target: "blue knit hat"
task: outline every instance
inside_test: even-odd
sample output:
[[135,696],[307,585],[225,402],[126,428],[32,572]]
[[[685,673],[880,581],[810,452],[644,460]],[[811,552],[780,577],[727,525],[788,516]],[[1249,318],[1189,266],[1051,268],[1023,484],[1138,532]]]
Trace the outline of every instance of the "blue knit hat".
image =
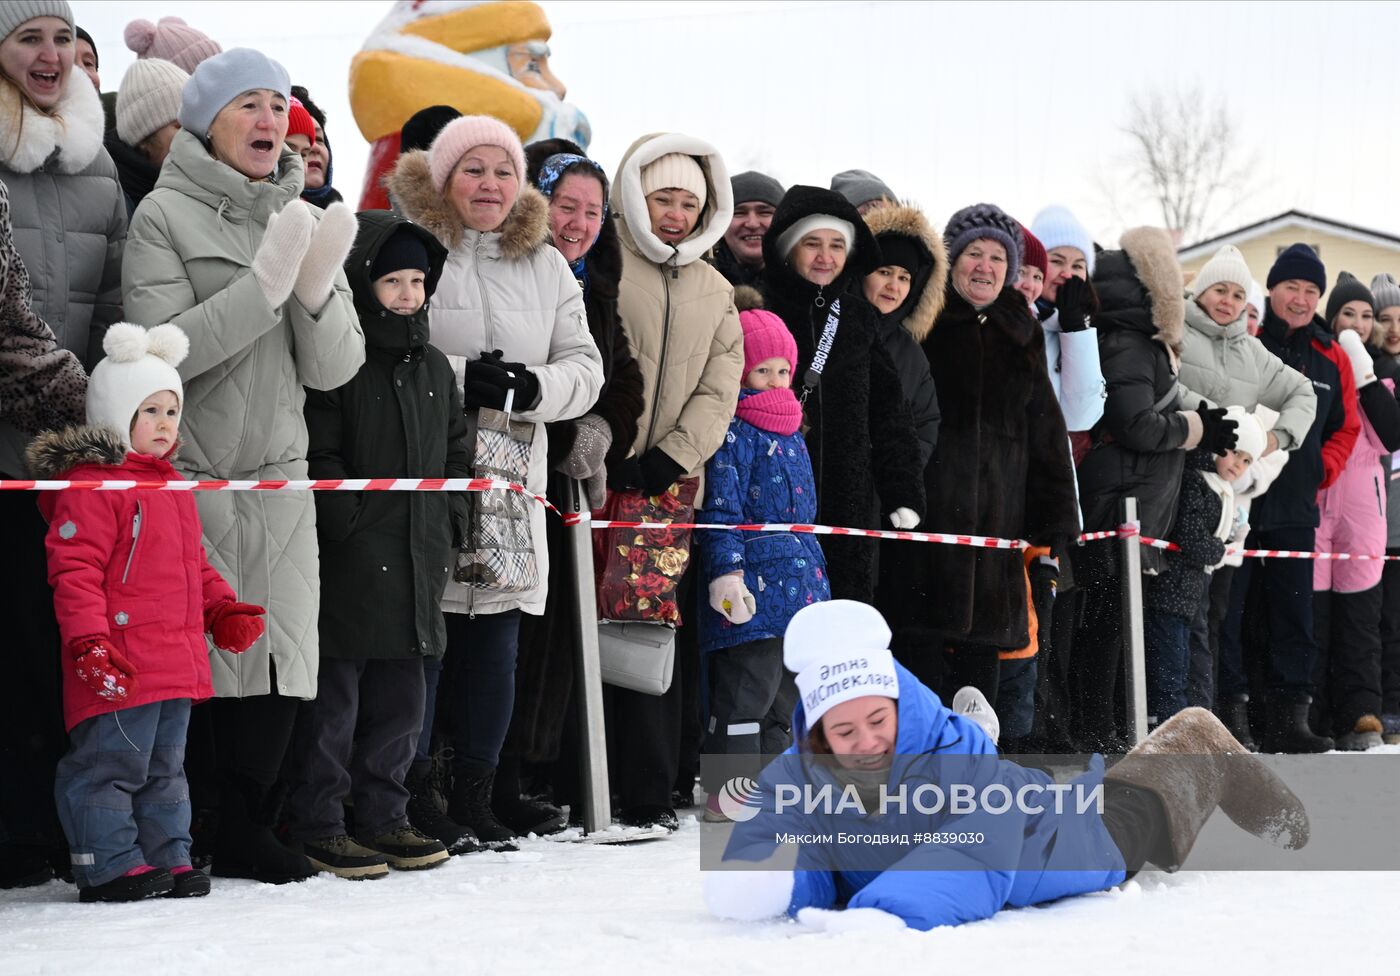
[[1266,287],[1271,289],[1281,282],[1291,280],[1300,280],[1312,282],[1318,287],[1320,293],[1324,293],[1327,287],[1325,267],[1315,251],[1305,243],[1295,243],[1283,251],[1278,257],[1268,273]]
[[201,61],[184,86],[178,120],[182,127],[202,140],[206,139],[214,118],[230,102],[245,92],[256,89],[267,89],[277,92],[286,100],[290,98],[290,79],[285,67],[260,52],[249,48],[234,48]]
[[1057,247],[1072,247],[1081,251],[1085,257],[1088,273],[1092,278],[1095,268],[1095,251],[1092,238],[1086,229],[1068,209],[1059,205],[1052,205],[1042,210],[1032,221],[1030,231],[1041,243],[1047,252]]
[[955,263],[963,250],[976,239],[990,239],[1002,244],[1006,252],[1008,266],[1004,286],[1014,286],[1018,278],[1023,250],[1020,224],[995,205],[983,203],[966,207],[952,215],[945,226],[944,239],[950,263]]

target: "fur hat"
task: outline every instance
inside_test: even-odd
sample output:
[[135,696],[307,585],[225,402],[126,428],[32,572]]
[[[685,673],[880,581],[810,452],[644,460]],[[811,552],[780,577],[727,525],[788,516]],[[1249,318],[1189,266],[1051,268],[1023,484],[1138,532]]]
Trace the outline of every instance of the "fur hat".
[[1233,405],[1226,408],[1225,419],[1234,421],[1237,425],[1236,434],[1237,434],[1236,451],[1250,454],[1253,461],[1260,459],[1267,447],[1267,434],[1263,425],[1254,415],[1243,407],[1238,405]]
[[1377,313],[1386,308],[1394,306],[1400,306],[1400,285],[1392,274],[1383,272],[1374,276],[1369,287],[1374,298],[1374,306]]
[[500,148],[509,156],[521,185],[526,181],[526,170],[523,146],[515,130],[496,118],[484,115],[470,115],[457,118],[446,124],[433,141],[428,153],[432,182],[438,192],[442,193],[453,169],[468,151],[477,146],[488,145]]
[[283,66],[260,52],[249,48],[235,48],[204,60],[197,67],[183,87],[179,119],[181,126],[202,140],[206,139],[214,119],[221,110],[242,93],[255,89],[267,89],[278,93],[285,99],[290,99],[290,78]]
[[88,381],[87,421],[90,425],[110,427],[119,433],[125,446],[130,449],[130,427],[141,403],[155,393],[171,389],[183,406],[183,384],[176,368],[186,357],[189,350],[188,337],[177,325],[165,324],[147,330],[138,325],[123,322],[113,324],[104,335],[103,348],[106,355],[93,370]]
[[1234,245],[1226,244],[1221,247],[1200,270],[1192,281],[1190,287],[1191,294],[1195,297],[1200,297],[1213,285],[1223,282],[1237,285],[1248,294],[1250,286],[1253,282],[1250,270],[1241,252]]
[[127,24],[123,34],[126,45],[139,59],[154,58],[170,61],[191,75],[201,62],[222,52],[221,46],[199,30],[189,26],[180,17],[166,16],[155,23],[142,19],[136,19]]
[[640,173],[642,193],[644,197],[655,191],[668,188],[676,188],[688,191],[697,197],[702,209],[707,199],[707,185],[705,175],[698,162],[692,156],[682,153],[668,153],[641,167]]
[[54,17],[64,20],[72,28],[75,24],[74,16],[70,5],[66,0],[8,0],[0,5],[0,40],[4,39],[29,20],[41,17]]
[[135,147],[149,136],[177,119],[182,101],[182,90],[189,77],[183,69],[169,61],[153,58],[134,62],[127,70],[121,81],[117,94],[115,114],[117,134],[123,143]]
[[783,651],[784,667],[794,674],[809,730],[833,706],[852,699],[871,695],[899,699],[899,684],[892,653],[889,648],[893,633],[880,612],[867,604],[850,600],[832,600],[808,605],[797,612],[789,622],[784,637]]
[[1374,311],[1376,307],[1376,301],[1370,290],[1356,277],[1344,270],[1339,273],[1336,284],[1327,302],[1325,313],[1325,321],[1331,325],[1344,305],[1352,301],[1363,301],[1370,305]]
[[1074,215],[1066,207],[1056,205],[1044,208],[1033,220],[1029,230],[1039,239],[1047,252],[1057,247],[1072,247],[1081,251],[1085,257],[1088,274],[1092,277],[1095,269],[1096,255],[1092,237]]
[[974,241],[980,239],[994,240],[1004,247],[1007,257],[1007,269],[1004,286],[1015,286],[1022,257],[1022,238],[1020,225],[997,206],[985,203],[964,208],[951,216],[943,231],[950,264],[955,264],[962,251]]
[[1280,253],[1269,272],[1266,281],[1266,287],[1271,290],[1279,283],[1289,280],[1300,280],[1312,282],[1318,287],[1320,293],[1325,293],[1327,287],[1325,266],[1313,249],[1304,243],[1295,243]]
[[739,312],[739,320],[743,331],[744,367],[744,378],[758,365],[771,358],[786,358],[795,375],[798,365],[797,360],[798,354],[795,341],[790,331],[779,316],[767,310],[755,308]]

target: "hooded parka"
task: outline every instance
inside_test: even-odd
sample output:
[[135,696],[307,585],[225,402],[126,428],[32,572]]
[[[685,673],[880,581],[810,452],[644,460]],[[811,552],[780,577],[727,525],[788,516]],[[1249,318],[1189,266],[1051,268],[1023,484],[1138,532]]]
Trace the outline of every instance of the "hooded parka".
[[[303,412],[305,389],[334,389],[351,380],[364,361],[364,342],[345,275],[338,273],[332,294],[318,314],[307,310],[293,294],[282,307],[272,308],[250,268],[271,216],[299,197],[303,164],[296,153],[283,149],[275,180],[252,181],[212,156],[196,136],[184,129],[176,134],[156,186],[136,209],[123,267],[123,292],[128,318],[147,327],[172,321],[190,337],[190,355],[178,367],[185,389],[181,452],[175,466],[189,479],[306,479],[308,438]],[[267,607],[267,635],[239,656],[214,648],[210,656],[217,697],[240,697],[276,693],[308,699],[315,696],[318,654],[319,568],[314,499],[307,493],[199,493],[200,513],[211,561],[245,601]],[[275,663],[277,687],[271,687],[269,660]]]
[[34,312],[50,325],[61,347],[74,351],[90,370],[102,356],[102,341],[108,326],[122,318],[122,255],[127,232],[127,212],[115,165],[103,147],[104,119],[101,102],[87,75],[75,66],[51,115],[39,111],[22,99],[13,84],[0,81],[0,179],[9,187],[14,240],[31,277]]
[[[703,466],[722,443],[736,407],[743,366],[742,333],[730,283],[702,258],[724,235],[733,213],[731,180],[718,153],[706,142],[677,132],[641,136],[625,153],[609,193],[624,256],[617,308],[643,378],[646,398],[633,447],[637,459],[657,450],[683,475],[701,479],[695,503],[703,507]],[[690,235],[676,247],[665,243],[653,232],[640,174],[644,166],[671,152],[692,155],[706,176],[706,201]]]
[[[483,233],[465,227],[450,202],[433,185],[426,152],[416,151],[400,157],[386,184],[407,217],[428,229],[448,250],[446,265],[434,296],[432,315],[435,344],[449,357],[461,388],[465,364],[498,349],[506,362],[524,363],[539,381],[539,400],[528,409],[515,409],[513,419],[535,422],[526,482],[529,491],[544,495],[549,475],[547,423],[581,417],[596,402],[603,383],[601,356],[589,332],[581,290],[563,257],[548,241],[548,202],[532,187],[525,184],[498,230]],[[532,591],[505,594],[491,593],[448,582],[442,609],[457,613],[498,613],[516,609],[536,615],[544,611],[549,566],[544,506],[531,505],[531,533],[540,582]]]
[[[848,286],[880,265],[879,247],[863,219],[841,195],[823,188],[798,185],[787,190],[764,239],[766,307],[783,319],[796,341],[799,360],[794,369],[794,388],[799,387],[821,340],[835,298],[841,299],[839,323],[817,388],[810,393],[805,404],[806,438],[816,481],[819,523],[861,528],[889,528],[887,516],[902,506],[923,515],[925,506],[919,459],[919,442],[897,370],[880,339],[875,309]],[[856,238],[842,273],[828,286],[818,286],[801,277],[778,251],[778,238],[798,221],[813,214],[827,214],[849,222]],[[873,600],[875,547],[869,540],[823,535],[822,540],[834,599]]]
[[[345,265],[366,343],[366,361],[352,381],[331,392],[308,391],[305,411],[309,436],[308,476],[319,479],[416,477],[470,478],[471,468],[465,437],[467,428],[454,373],[444,354],[430,344],[429,303],[442,271],[447,251],[425,230],[385,210],[359,213],[359,233]],[[320,633],[323,658],[384,660],[444,655],[447,640],[440,603],[466,516],[466,498],[458,492],[316,492],[322,595]],[[432,266],[425,280],[426,305],[411,316],[386,310],[374,295],[371,269],[381,248],[401,227],[422,239]]]

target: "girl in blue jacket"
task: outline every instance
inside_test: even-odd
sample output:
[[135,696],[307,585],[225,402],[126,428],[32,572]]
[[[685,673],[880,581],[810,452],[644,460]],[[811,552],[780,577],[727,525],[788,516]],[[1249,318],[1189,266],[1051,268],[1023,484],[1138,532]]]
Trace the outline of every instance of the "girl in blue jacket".
[[[1211,713],[1196,707],[1178,713],[1104,775],[1102,757],[1095,756],[1086,774],[1057,787],[1045,772],[996,759],[993,743],[976,723],[949,710],[889,654],[890,628],[876,609],[851,601],[831,601],[797,613],[785,634],[784,660],[801,694],[792,723],[797,744],[767,767],[757,784],[724,784],[721,805],[736,821],[720,867],[704,877],[709,910],[720,917],[752,921],[789,914],[817,928],[931,928],[988,918],[1007,906],[1020,907],[1116,886],[1149,861],[1170,871],[1180,866],[1216,805],[1242,827],[1281,846],[1297,849],[1308,841],[1308,816],[1291,790],[1240,746]],[[758,862],[776,860],[796,849],[795,869],[758,869]],[[959,788],[978,798],[970,809],[953,809]],[[1078,802],[1101,789],[1102,804],[1085,808]]]
[[[809,534],[714,531],[699,533],[702,568],[709,590],[709,606],[700,610],[700,640],[709,664],[710,715],[706,741],[706,753],[736,755],[778,754],[790,744],[788,721],[795,699],[793,684],[783,667],[782,636],[792,616],[804,607],[831,598],[823,553],[815,538]],[[801,432],[802,408],[791,388],[797,357],[796,344],[781,317],[759,308],[739,314],[744,334],[745,373],[737,407],[723,444],[706,465],[706,509],[696,514],[699,522],[721,525],[753,523],[812,523],[818,514],[815,484],[808,450]],[[705,813],[710,821],[725,819],[713,801]]]

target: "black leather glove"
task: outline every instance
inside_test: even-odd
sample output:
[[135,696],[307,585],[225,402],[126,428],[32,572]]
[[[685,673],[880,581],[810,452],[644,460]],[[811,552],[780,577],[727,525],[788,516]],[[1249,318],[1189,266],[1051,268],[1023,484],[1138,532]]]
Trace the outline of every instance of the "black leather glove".
[[685,474],[685,469],[658,448],[651,448],[640,458],[641,477],[641,486],[643,493],[649,497],[656,496],[667,489]]
[[1059,314],[1058,320],[1062,331],[1066,333],[1078,332],[1087,329],[1091,323],[1091,317],[1096,310],[1097,302],[1091,285],[1087,280],[1072,276],[1059,286],[1056,297],[1055,306]]
[[1237,442],[1237,421],[1226,419],[1224,408],[1209,409],[1204,402],[1197,407],[1197,412],[1201,419],[1203,432],[1200,446],[1208,450],[1214,455],[1223,455],[1225,451],[1233,449]]
[[518,411],[532,409],[538,402],[540,395],[540,384],[534,373],[524,363],[504,362],[500,361],[503,354],[500,350],[495,350],[492,355],[507,374],[506,381],[515,391],[513,409]]
[[614,491],[624,491],[641,488],[643,480],[642,471],[638,457],[632,455],[614,464],[608,464],[607,486]]
[[507,391],[515,390],[513,410],[526,410],[534,406],[539,400],[539,381],[523,364],[501,362],[501,352],[497,350],[465,365],[463,403],[465,409],[486,408],[503,409]]

